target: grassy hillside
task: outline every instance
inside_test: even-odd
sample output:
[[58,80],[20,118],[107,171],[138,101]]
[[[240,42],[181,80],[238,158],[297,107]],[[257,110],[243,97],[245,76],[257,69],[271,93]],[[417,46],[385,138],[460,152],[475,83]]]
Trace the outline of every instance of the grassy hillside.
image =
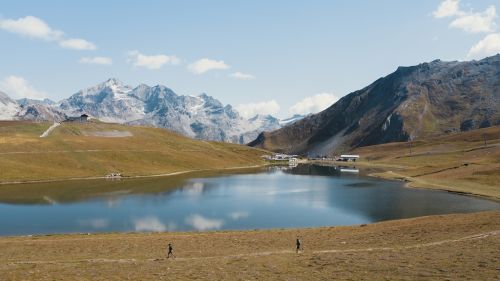
[[154,175],[193,170],[218,169],[259,165],[264,163],[260,157],[266,152],[244,146],[231,144],[193,140],[162,129],[93,122],[89,123],[63,123],[58,127],[46,138],[38,137],[52,124],[12,121],[0,121],[0,182],[59,179],[91,177],[101,177],[113,172],[118,172],[125,176]]
[[[480,213],[426,217],[357,226],[298,229],[191,233],[122,233],[87,235],[78,234],[23,237],[0,237],[0,276],[8,280],[323,280],[498,280],[498,257],[500,241],[500,212]],[[173,243],[176,259],[165,259],[166,247],[169,242]],[[305,248],[297,255],[294,250],[294,243],[298,234]]]
[[[500,198],[500,126],[496,126],[462,133],[411,142],[411,155],[409,142],[402,142],[363,147],[352,151],[361,155],[362,159],[357,165],[366,165],[383,168],[384,172],[376,173],[376,175],[387,178],[394,178],[406,180],[411,186],[443,189]],[[484,137],[486,137],[486,147],[484,143]]]

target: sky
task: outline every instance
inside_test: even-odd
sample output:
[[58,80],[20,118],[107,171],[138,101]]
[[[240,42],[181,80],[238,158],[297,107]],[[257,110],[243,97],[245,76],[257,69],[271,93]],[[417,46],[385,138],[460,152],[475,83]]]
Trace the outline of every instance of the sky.
[[331,105],[342,96],[359,89],[392,72],[399,66],[408,66],[439,59],[450,61],[480,59],[500,52],[500,29],[497,9],[500,8],[500,0],[428,0],[410,1],[390,0],[260,1],[185,0],[173,1],[98,1],[94,0],[80,1],[50,0],[45,1],[5,0],[0,5],[0,90],[15,98],[49,98],[57,101],[113,77],[133,86],[143,83],[150,85],[165,85],[180,95],[197,95],[205,93],[237,108],[242,115],[249,117],[257,113],[274,115],[283,118],[296,114],[315,113]]

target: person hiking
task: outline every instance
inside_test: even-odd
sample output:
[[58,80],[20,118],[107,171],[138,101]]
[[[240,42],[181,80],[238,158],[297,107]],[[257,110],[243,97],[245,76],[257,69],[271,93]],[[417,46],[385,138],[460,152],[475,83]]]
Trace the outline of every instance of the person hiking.
[[173,247],[171,243],[169,243],[168,246],[168,250],[167,259],[171,257],[174,258],[175,258],[175,255],[173,253]]
[[299,238],[297,236],[296,243],[296,253],[300,252],[298,251],[301,250],[301,242]]

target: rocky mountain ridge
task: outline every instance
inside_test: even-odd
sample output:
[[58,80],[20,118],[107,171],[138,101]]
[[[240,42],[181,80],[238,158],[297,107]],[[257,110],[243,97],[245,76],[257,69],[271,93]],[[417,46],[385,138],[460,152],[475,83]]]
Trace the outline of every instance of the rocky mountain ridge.
[[445,62],[439,60],[408,67],[399,67],[395,72],[377,80],[368,86],[345,96],[324,111],[309,116],[299,121],[275,131],[262,133],[249,145],[280,152],[315,155],[332,155],[346,152],[357,147],[392,142],[413,140],[429,136],[481,128],[500,124],[500,54],[479,61]]
[[56,103],[47,99],[42,101],[26,99],[12,100],[5,94],[0,94],[0,119],[7,120],[36,120],[61,121],[70,116],[78,116],[84,113],[102,121],[135,125],[142,125],[166,128],[193,138],[238,143],[244,144],[254,140],[261,131],[270,131],[281,127],[280,122],[276,117],[259,115],[248,119],[243,118],[231,105],[224,105],[218,100],[204,93],[197,96],[178,95],[170,89],[162,85],[150,86],[143,84],[133,87],[126,85],[117,79],[111,78],[104,82],[94,86],[80,90],[71,96]]

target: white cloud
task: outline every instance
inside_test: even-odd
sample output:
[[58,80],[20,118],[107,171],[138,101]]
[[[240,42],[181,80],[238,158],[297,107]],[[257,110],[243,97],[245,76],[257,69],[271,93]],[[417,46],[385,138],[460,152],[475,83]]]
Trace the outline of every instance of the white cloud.
[[310,113],[316,113],[321,111],[327,108],[337,101],[338,97],[335,95],[330,93],[323,93],[308,97],[307,97],[297,103],[291,107],[290,106],[289,113],[294,114],[306,115]]
[[255,79],[255,76],[253,75],[240,72],[235,72],[228,75],[231,77],[240,80],[251,80]]
[[97,56],[99,57],[84,57],[80,58],[78,62],[84,64],[89,64],[106,65],[111,65],[112,63],[112,59],[108,57],[101,57]]
[[17,98],[42,99],[47,97],[47,94],[45,92],[37,90],[32,86],[28,82],[25,78],[18,76],[11,75],[3,79],[0,83],[0,89],[8,94],[13,96]]
[[0,29],[26,37],[46,40],[49,41],[57,41],[62,48],[77,50],[93,50],[97,49],[96,45],[84,39],[77,38],[71,39],[66,39],[63,32],[52,28],[43,20],[33,16],[28,16],[17,19],[0,19]]
[[470,58],[480,59],[489,56],[494,55],[500,53],[500,33],[494,33],[488,35],[472,47],[469,51],[467,57]]
[[269,115],[267,114],[273,115],[279,112],[280,108],[279,104],[274,100],[269,100],[271,101],[268,101],[256,103],[240,104],[235,107],[236,109],[243,117],[248,118],[252,117],[258,114],[265,115]]
[[148,231],[159,232],[167,230],[167,226],[160,221],[157,217],[154,217],[150,216],[152,217],[147,217],[136,219],[133,220],[135,231]]
[[449,17],[462,15],[463,13],[459,8],[459,0],[444,0],[439,6],[436,11],[433,12],[434,17],[439,18]]
[[206,58],[203,58],[189,65],[188,66],[188,70],[196,74],[202,74],[208,71],[213,70],[224,70],[229,68],[231,67],[224,62],[225,61],[219,60],[219,61]]
[[495,27],[496,10],[495,6],[490,6],[487,10],[481,13],[469,13],[465,15],[461,16],[454,20],[450,23],[450,27],[457,28],[461,29],[467,32],[472,33],[490,32],[494,31]]
[[185,222],[197,230],[202,231],[214,229],[220,229],[224,224],[224,220],[218,219],[210,219],[202,216],[198,214],[196,214],[186,218]]
[[62,37],[63,32],[56,30],[52,29],[49,25],[42,20],[33,16],[25,16],[27,17],[20,18],[16,20],[14,19],[8,19],[0,20],[0,28],[7,31],[23,36],[40,39],[47,40],[56,40]]
[[62,47],[67,49],[82,50],[95,50],[97,49],[96,45],[86,40],[77,38],[75,39],[69,39],[60,41],[59,44]]
[[236,211],[238,212],[233,212],[228,214],[229,217],[234,220],[238,220],[243,218],[247,218],[249,215],[249,213],[244,211]]
[[160,69],[164,64],[176,65],[180,63],[180,59],[175,56],[169,56],[161,54],[155,55],[147,55],[143,54],[136,50],[128,52],[129,59],[126,61],[138,67],[144,67],[150,69]]
[[439,18],[452,17],[456,18],[448,25],[453,28],[458,28],[470,33],[492,32],[495,28],[496,9],[494,5],[487,8],[484,12],[480,12],[466,11],[460,9],[460,0],[444,0],[437,9],[437,10],[433,12],[434,17]]

